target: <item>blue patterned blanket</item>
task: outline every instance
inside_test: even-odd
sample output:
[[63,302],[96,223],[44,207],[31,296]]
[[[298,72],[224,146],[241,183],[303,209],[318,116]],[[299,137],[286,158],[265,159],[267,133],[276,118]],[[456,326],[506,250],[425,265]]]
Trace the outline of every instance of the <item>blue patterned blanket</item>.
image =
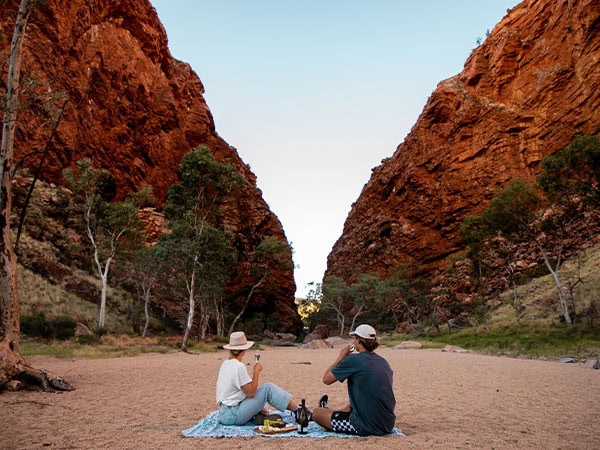
[[[218,420],[218,411],[214,411],[190,428],[183,431],[182,433],[184,437],[196,438],[219,437],[245,437],[254,436],[277,437],[307,437],[318,438],[333,437],[344,438],[359,437],[351,435],[334,433],[323,428],[319,425],[311,421],[307,429],[307,434],[300,434],[296,431],[285,433],[266,435],[254,431],[255,425],[251,422],[242,426],[220,424]],[[290,412],[286,411],[283,415],[283,420],[287,423],[296,423]],[[405,435],[395,427],[391,435],[401,436]]]

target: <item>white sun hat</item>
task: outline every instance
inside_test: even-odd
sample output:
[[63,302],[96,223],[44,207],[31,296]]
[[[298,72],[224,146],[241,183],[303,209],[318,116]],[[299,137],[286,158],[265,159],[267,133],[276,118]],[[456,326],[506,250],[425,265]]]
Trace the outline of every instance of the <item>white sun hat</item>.
[[254,345],[254,341],[248,341],[246,337],[244,332],[238,331],[230,334],[229,344],[223,346],[224,349],[233,350],[246,350]]

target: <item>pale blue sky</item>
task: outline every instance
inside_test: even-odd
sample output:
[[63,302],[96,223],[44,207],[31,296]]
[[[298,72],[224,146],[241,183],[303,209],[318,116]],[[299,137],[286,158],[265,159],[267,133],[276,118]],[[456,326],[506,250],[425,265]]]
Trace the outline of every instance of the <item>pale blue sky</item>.
[[519,1],[515,0],[261,0],[151,0],[167,32],[170,51],[174,57],[190,64],[205,86],[205,98],[214,117],[217,133],[234,147],[256,175],[265,200],[279,219],[294,250],[295,276],[298,296],[304,296],[308,282],[321,282],[329,253],[342,232],[347,215],[374,168],[385,158],[391,156],[415,123],[428,98],[440,81],[459,73],[479,38],[483,38]]

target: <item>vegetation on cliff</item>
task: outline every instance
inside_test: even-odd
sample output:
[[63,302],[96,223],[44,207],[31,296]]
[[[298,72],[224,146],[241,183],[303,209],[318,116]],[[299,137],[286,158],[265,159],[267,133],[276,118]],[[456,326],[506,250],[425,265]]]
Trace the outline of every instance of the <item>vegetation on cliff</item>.
[[[550,328],[576,324],[575,331],[565,331],[563,335],[573,337],[580,333],[588,334],[600,340],[600,298],[597,291],[600,273],[582,270],[597,239],[600,221],[598,165],[600,161],[600,137],[581,135],[561,151],[544,159],[542,172],[535,185],[516,178],[504,189],[499,189],[481,215],[468,217],[462,222],[461,230],[469,249],[468,253],[458,256],[449,269],[435,277],[426,278],[414,270],[402,265],[381,278],[373,274],[361,274],[353,284],[334,276],[327,277],[321,286],[316,284],[304,304],[316,303],[321,308],[306,319],[309,324],[326,323],[341,335],[361,322],[369,322],[385,329],[420,336],[473,327],[488,333],[501,306],[509,305],[514,313],[512,323],[502,323],[510,328],[542,323]],[[533,279],[542,280],[555,290],[545,290],[545,298],[529,300],[522,287]]]

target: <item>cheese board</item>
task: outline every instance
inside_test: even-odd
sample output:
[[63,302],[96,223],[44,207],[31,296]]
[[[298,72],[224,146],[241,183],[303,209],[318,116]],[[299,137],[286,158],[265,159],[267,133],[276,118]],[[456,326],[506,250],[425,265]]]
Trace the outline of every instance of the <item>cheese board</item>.
[[285,433],[294,431],[298,428],[292,424],[286,424],[283,426],[274,426],[268,425],[258,426],[254,428],[255,432],[268,435],[272,434]]

